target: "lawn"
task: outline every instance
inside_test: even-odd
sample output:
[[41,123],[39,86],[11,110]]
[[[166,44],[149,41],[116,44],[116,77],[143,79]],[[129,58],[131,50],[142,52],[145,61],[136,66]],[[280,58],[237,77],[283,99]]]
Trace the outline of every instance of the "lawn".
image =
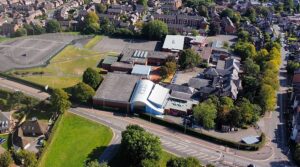
[[65,113],[57,129],[53,135],[52,141],[47,147],[40,161],[39,166],[42,167],[82,167],[85,161],[89,157],[93,158],[98,158],[104,150],[109,143],[112,137],[112,132],[109,128],[104,126],[80,117],[70,113]]
[[81,81],[83,72],[89,67],[96,68],[100,61],[104,56],[104,55],[97,52],[86,49],[81,49],[76,47],[72,45],[69,45],[49,62],[51,63],[45,67],[32,68],[14,71],[9,72],[9,73],[26,80],[34,82],[43,85],[48,85],[55,88],[64,88],[72,86],[76,84]]
[[[168,152],[164,151],[163,150],[161,157],[159,166],[162,167],[166,167],[167,161],[171,159],[171,158],[175,158],[176,156]],[[117,154],[111,161],[109,165],[112,167],[121,167],[119,166],[127,167],[123,165],[124,163],[122,162],[122,158],[120,153],[117,153]]]
[[2,134],[1,133],[0,138],[3,138],[7,140],[3,143],[1,145],[4,149],[8,150],[9,148],[9,141],[8,143],[9,138],[8,140],[9,136],[8,134]]
[[92,49],[96,44],[102,40],[103,36],[96,35],[96,36],[89,41],[84,47],[84,48],[88,49]]

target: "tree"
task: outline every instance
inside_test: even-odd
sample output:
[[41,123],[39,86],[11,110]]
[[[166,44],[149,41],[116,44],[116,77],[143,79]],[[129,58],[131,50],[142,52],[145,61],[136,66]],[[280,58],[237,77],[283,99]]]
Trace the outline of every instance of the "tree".
[[93,88],[86,84],[82,82],[81,82],[77,84],[71,89],[72,95],[72,100],[76,101],[80,103],[88,103],[92,98],[95,94],[95,90]]
[[199,161],[200,160],[195,159],[197,158],[191,157],[184,158],[182,157],[175,157],[177,158],[173,158],[168,161],[166,166],[169,167],[202,167],[202,166]]
[[287,68],[287,72],[289,75],[293,75],[295,70],[298,70],[300,67],[300,63],[293,61],[288,61],[287,63],[286,70]]
[[84,24],[83,33],[90,34],[96,33],[99,32],[100,28],[99,18],[97,14],[95,12],[91,11],[89,11],[84,20]]
[[11,153],[8,151],[6,151],[0,155],[0,166],[3,167],[9,167],[12,162],[13,162]]
[[221,30],[221,27],[220,23],[216,22],[211,22],[209,26],[209,30],[208,34],[211,36],[214,36],[220,34]]
[[231,111],[232,110],[234,109],[234,104],[232,99],[228,97],[222,97],[220,98],[220,102],[221,104],[219,110],[218,108],[217,117],[220,124],[226,124],[228,122],[228,118]]
[[251,103],[248,99],[244,98],[242,98],[237,104],[237,109],[239,113],[240,111],[241,117],[241,123],[244,124],[251,124],[257,121],[258,119],[258,117],[261,111],[259,107],[258,107],[254,104]]
[[21,103],[26,97],[22,92],[18,91],[14,92],[9,96],[8,101],[8,108],[10,108],[10,110],[20,107]]
[[274,89],[273,90],[272,86],[265,84],[263,84],[261,88],[260,95],[260,100],[261,98],[260,105],[261,106],[262,106],[264,111],[273,111],[275,109],[276,105],[276,93]]
[[167,24],[159,20],[153,20],[148,23],[143,25],[142,32],[142,34],[146,37],[150,39],[159,40],[161,39],[168,34],[168,28]]
[[228,117],[228,120],[231,126],[240,127],[242,123],[242,117],[241,112],[236,109],[232,110],[231,110]]
[[95,91],[103,79],[103,77],[95,70],[89,67],[90,68],[87,68],[83,74],[83,82],[87,84],[93,88]]
[[172,61],[168,61],[170,62],[166,62],[165,67],[166,65],[168,75],[174,74],[177,68],[177,66],[176,62]]
[[249,7],[251,8],[248,8],[245,14],[245,16],[249,18],[249,19],[253,24],[255,22],[257,17],[256,12],[256,11],[253,7]]
[[27,34],[27,30],[24,28],[19,28],[19,30],[18,28],[14,34],[15,38],[16,37],[26,36]]
[[148,0],[138,0],[137,3],[144,6],[145,7],[147,7],[147,4]]
[[160,167],[160,165],[158,161],[157,160],[149,159],[144,159],[143,161],[142,159],[141,166],[142,167]]
[[204,5],[200,5],[198,8],[198,12],[200,16],[207,17],[208,15],[208,10],[206,6]]
[[193,36],[198,36],[199,34],[199,32],[197,30],[193,29],[191,33],[192,33]]
[[248,58],[253,58],[257,56],[257,54],[255,46],[253,44],[245,42],[240,42],[236,43],[236,44],[234,48],[234,52],[243,59],[242,60],[243,62],[246,58],[250,57]]
[[96,5],[96,9],[98,13],[105,13],[107,10],[107,6],[101,3],[99,3]]
[[193,50],[191,49],[186,49],[182,51],[179,58],[178,62],[181,68],[184,69],[196,67],[201,62],[200,55]]
[[58,112],[62,114],[63,113],[70,108],[71,104],[68,99],[69,99],[69,96],[64,90],[60,89],[54,89],[51,95],[50,100],[52,107],[55,112]]
[[56,33],[61,31],[61,27],[58,21],[53,19],[52,20],[48,20],[46,23],[46,32],[49,33]]
[[213,129],[215,126],[215,122],[214,122],[217,116],[217,111],[216,107],[212,102],[211,100],[208,100],[201,103],[195,107],[193,109],[193,114],[195,118],[198,122],[202,123],[203,127],[209,129]]
[[128,126],[125,131],[122,132],[122,134],[121,149],[124,157],[123,157],[129,164],[129,166],[139,166],[141,165],[143,160],[148,160],[159,161],[162,151],[161,144],[159,138],[147,132],[142,128],[136,125],[132,126]]
[[300,144],[297,144],[294,152],[293,157],[297,164],[299,165],[300,163]]
[[166,66],[162,66],[159,71],[162,78],[167,78],[168,76],[168,70]]
[[227,8],[221,12],[220,16],[222,17],[226,17],[233,18],[234,14],[234,11],[231,9],[229,8]]
[[254,59],[252,59],[248,57],[244,62],[244,71],[247,76],[252,76],[257,77],[260,73],[260,66],[256,64],[253,60]]
[[248,31],[246,31],[242,30],[238,32],[238,39],[243,42],[249,42],[250,40],[250,35]]
[[36,167],[37,165],[37,159],[35,155],[35,153],[24,150],[22,150],[16,153],[17,164],[18,162],[18,164],[22,164],[26,167]]

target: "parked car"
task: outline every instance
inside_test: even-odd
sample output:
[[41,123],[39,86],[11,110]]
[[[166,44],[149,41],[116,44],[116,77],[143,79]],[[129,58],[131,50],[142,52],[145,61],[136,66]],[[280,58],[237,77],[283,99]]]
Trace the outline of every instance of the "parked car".
[[0,139],[0,144],[3,144],[6,140],[7,139],[1,138]]

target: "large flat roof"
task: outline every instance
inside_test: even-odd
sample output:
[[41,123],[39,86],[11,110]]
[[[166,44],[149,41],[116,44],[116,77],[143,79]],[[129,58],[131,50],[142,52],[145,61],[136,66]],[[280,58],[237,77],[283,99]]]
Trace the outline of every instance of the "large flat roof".
[[184,46],[184,42],[185,36],[177,35],[167,35],[164,42],[163,47],[163,49],[175,50],[179,51],[183,50]]
[[130,100],[131,95],[137,82],[140,78],[140,77],[132,75],[115,73],[108,73],[104,80],[101,84],[99,88],[97,90],[95,95],[92,99],[99,100],[105,100],[117,102],[129,102]]
[[136,66],[135,64],[131,73],[132,74],[142,75],[146,75],[148,76],[150,74],[151,70],[151,66],[141,65],[136,64]]

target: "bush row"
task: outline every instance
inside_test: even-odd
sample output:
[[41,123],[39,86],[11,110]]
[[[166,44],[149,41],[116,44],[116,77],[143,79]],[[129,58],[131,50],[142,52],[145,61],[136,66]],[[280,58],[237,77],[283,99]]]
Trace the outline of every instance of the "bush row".
[[[263,132],[260,138],[261,139],[259,143],[255,144],[246,144],[232,141],[214,136],[196,131],[193,129],[186,127],[186,128],[182,125],[174,123],[175,122],[170,122],[160,118],[151,116],[151,122],[159,124],[167,127],[172,128],[184,133],[184,132],[189,135],[217,144],[224,145],[224,146],[232,148],[241,150],[256,151],[263,147],[266,141],[266,138],[264,133]],[[150,115],[148,114],[143,113],[139,113],[139,117],[141,118],[149,121],[150,119]]]

